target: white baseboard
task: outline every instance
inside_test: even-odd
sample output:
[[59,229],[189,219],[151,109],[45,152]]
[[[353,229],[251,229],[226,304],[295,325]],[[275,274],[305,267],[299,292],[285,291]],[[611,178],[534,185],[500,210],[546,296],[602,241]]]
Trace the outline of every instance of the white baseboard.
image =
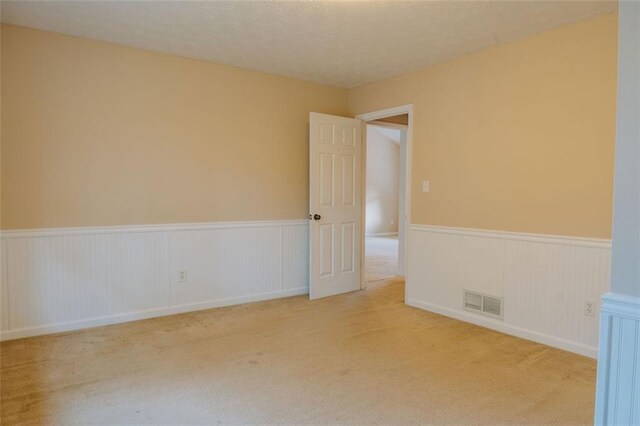
[[525,339],[533,341],[583,355],[592,358],[597,358],[598,350],[597,348],[533,331],[508,324],[501,321],[485,317],[481,317],[465,311],[458,311],[411,299],[407,299],[406,303],[411,306],[473,324]]
[[[0,302],[0,340],[5,340],[117,323],[172,314],[308,293],[308,220],[297,221],[271,221],[210,223],[4,231],[1,235]],[[187,282],[179,281],[182,269],[187,271]]]
[[601,335],[599,355],[596,395],[595,425],[632,425],[640,423],[640,297],[635,297],[607,292],[602,298],[601,320],[600,329]]
[[381,237],[394,236],[398,236],[398,232],[391,232],[389,233],[374,233],[364,235],[367,237]]
[[122,323],[165,316],[228,306],[308,294],[308,288],[293,289],[252,295],[247,296],[180,305],[178,306],[167,307],[101,317],[42,326],[30,327],[2,332],[0,334],[0,341],[16,339],[46,334],[58,333]]

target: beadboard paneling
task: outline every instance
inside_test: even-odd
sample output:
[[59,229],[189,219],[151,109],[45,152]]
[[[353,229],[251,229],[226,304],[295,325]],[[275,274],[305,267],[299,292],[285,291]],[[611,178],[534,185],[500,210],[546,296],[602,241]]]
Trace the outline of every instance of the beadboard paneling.
[[[593,357],[597,354],[598,332],[598,317],[584,316],[585,301],[598,301],[603,293],[609,291],[610,259],[610,242],[606,240],[575,238],[413,225],[410,229],[407,292],[407,303],[411,305]],[[498,320],[463,310],[462,297],[464,288],[504,298],[504,320]]]
[[586,316],[584,311],[586,300],[598,303],[602,295],[609,290],[610,274],[610,248],[526,241],[507,240],[505,252],[505,300],[505,322],[515,326],[583,345],[596,352],[598,344],[598,316]]
[[598,376],[595,421],[596,425],[635,425],[640,424],[640,298],[617,294],[609,293],[603,296],[601,326],[601,337],[598,368]]
[[302,282],[306,288],[309,275],[309,237],[308,224],[294,226],[288,226],[283,228],[282,237],[282,255],[283,265],[282,290],[285,291],[300,288]]
[[[111,228],[62,229],[3,233],[2,295],[2,338],[11,338],[112,323],[197,309],[303,293],[308,291],[308,262],[299,258],[307,252],[307,223],[302,221],[196,224]],[[187,269],[187,282],[180,282],[177,272],[182,269]]]
[[[308,224],[304,221],[161,225],[137,227],[68,229],[2,233],[2,338],[11,338],[86,327],[199,309],[304,293],[308,291]],[[406,297],[409,304],[594,357],[597,340],[597,318],[584,316],[584,301],[598,299],[608,289],[609,243],[605,241],[415,226],[409,232],[409,268]],[[505,321],[479,316],[462,310],[462,288],[505,297]],[[179,269],[188,269],[187,283],[178,282]]]
[[0,333],[1,333],[9,329],[9,320],[8,297],[7,272],[7,267],[6,258],[7,260],[6,242],[4,239],[0,239]]
[[[199,302],[204,300],[228,299],[254,294],[278,291],[282,288],[281,229],[274,227],[259,228],[175,231],[171,233],[172,269],[172,278],[175,283],[174,303],[179,305]],[[188,282],[179,284],[178,273],[179,269],[188,269]]]
[[503,240],[474,236],[453,235],[440,233],[430,233],[426,239],[424,233],[417,233],[411,229],[410,234],[410,258],[408,275],[410,279],[410,293],[420,294],[423,300],[440,306],[461,307],[462,293],[463,288],[501,296],[503,292]]
[[9,311],[10,330],[30,328],[42,325],[71,322],[86,318],[101,317],[146,310],[169,304],[169,286],[166,269],[169,259],[164,233],[121,233],[123,234],[77,235],[57,237],[13,238],[7,240]]

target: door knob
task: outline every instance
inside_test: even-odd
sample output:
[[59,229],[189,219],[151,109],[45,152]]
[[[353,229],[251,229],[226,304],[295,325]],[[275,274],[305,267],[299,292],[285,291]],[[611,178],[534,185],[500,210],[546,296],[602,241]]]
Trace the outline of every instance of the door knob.
[[314,214],[313,217],[314,221],[315,219],[316,221],[321,219],[321,215],[317,214]]

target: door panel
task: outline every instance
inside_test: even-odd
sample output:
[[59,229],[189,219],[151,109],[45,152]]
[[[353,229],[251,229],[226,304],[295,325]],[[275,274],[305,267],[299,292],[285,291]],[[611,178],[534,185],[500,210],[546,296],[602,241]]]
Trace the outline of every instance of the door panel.
[[354,257],[355,253],[354,249],[355,245],[355,240],[354,242],[355,234],[355,223],[343,223],[342,226],[342,272],[353,272],[354,270],[355,261]]
[[355,194],[356,190],[355,185],[355,174],[356,158],[352,155],[344,155],[342,158],[342,205],[345,207],[355,207]]
[[332,207],[334,204],[334,154],[321,153],[320,156],[320,175],[319,179],[320,191],[320,205],[324,207]]
[[310,298],[318,298],[360,289],[362,271],[360,259],[361,253],[361,171],[362,163],[361,120],[316,113],[311,113],[310,118]]
[[319,277],[333,276],[334,231],[333,233],[334,225],[332,224],[319,224],[319,251],[320,255],[319,264]]

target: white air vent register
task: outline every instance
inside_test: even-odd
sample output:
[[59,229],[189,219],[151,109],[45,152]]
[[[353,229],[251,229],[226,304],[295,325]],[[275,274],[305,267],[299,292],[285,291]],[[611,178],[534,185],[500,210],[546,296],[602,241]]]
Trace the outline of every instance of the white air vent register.
[[485,315],[499,319],[503,319],[503,298],[484,294],[467,290],[464,290],[463,306],[465,310]]

